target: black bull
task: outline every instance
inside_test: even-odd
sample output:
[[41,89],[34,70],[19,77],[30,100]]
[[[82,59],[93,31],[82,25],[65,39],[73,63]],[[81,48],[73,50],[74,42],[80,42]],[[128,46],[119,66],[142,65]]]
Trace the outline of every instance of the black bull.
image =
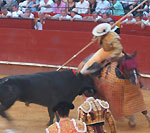
[[76,96],[82,94],[85,89],[94,88],[94,82],[91,76],[89,75],[83,75],[79,73],[77,75],[75,74],[70,70],[66,70],[59,72],[55,71],[47,72],[43,72],[34,74],[24,75],[11,76],[0,79],[0,115],[9,120],[11,120],[10,119],[5,112],[5,110],[6,110],[12,106],[17,100],[22,102],[29,103],[33,103],[41,105],[48,107],[48,110],[50,118],[49,124],[53,123],[54,116],[54,112],[52,110],[55,105],[61,101],[66,101],[70,103],[74,100]]

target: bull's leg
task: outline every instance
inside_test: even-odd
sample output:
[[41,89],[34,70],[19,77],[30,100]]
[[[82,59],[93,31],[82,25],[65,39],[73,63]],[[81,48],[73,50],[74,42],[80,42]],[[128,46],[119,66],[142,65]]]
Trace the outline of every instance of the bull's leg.
[[57,121],[58,123],[60,119],[59,118],[58,114],[56,113],[55,113]]
[[149,123],[149,128],[150,126],[150,115],[147,110],[141,112],[143,113],[141,114],[145,115],[145,116]]
[[11,101],[7,101],[7,103],[1,103],[0,108],[0,115],[5,118],[9,121],[11,120],[5,112],[5,110],[6,110],[12,106],[14,104],[15,100]]
[[136,127],[136,121],[134,116],[132,115],[128,116],[125,117],[129,120],[128,125],[132,128]]
[[9,91],[6,96],[2,98],[1,96],[0,107],[0,115],[10,121],[10,119],[5,112],[5,111],[11,107],[15,102],[17,99],[19,93],[16,93],[16,91],[9,90]]
[[53,124],[54,117],[54,113],[51,107],[48,107],[48,111],[50,119],[49,123],[48,121],[48,126],[52,124]]
[[10,119],[6,113],[4,111],[6,110],[4,106],[1,105],[0,108],[0,115],[5,118],[9,121],[10,121]]

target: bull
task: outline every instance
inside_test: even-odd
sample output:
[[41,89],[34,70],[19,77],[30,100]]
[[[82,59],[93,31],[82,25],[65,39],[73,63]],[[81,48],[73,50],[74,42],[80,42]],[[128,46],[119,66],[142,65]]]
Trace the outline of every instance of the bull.
[[[80,73],[76,74],[71,70],[65,70],[63,71],[58,71],[42,72],[33,74],[21,75],[10,76],[0,79],[0,115],[8,120],[11,120],[10,117],[4,112],[8,109],[17,101],[19,101],[27,103],[33,103],[48,107],[48,111],[50,118],[48,125],[52,124],[55,114],[53,111],[53,107],[58,103],[62,101],[66,101],[67,102],[72,103],[76,96],[81,94],[87,89],[95,88],[94,87],[94,82],[92,77],[88,74],[89,75],[84,75]],[[56,117],[57,119],[58,121],[58,117]]]

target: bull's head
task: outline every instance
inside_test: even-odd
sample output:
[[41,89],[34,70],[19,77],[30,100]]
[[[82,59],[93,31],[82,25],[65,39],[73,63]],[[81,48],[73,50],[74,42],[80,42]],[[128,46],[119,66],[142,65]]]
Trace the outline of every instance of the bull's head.
[[101,72],[103,68],[102,68],[100,64],[96,62],[95,62],[88,68],[87,69],[85,72],[85,74],[91,75],[92,76],[96,76],[100,77],[101,76]]

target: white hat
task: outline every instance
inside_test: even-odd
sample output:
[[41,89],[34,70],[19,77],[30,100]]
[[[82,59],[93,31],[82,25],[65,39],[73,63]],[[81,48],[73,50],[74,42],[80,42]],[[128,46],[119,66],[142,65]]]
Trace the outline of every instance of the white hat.
[[73,12],[78,13],[78,9],[77,8],[73,8],[72,11]]
[[101,36],[109,32],[110,30],[111,32],[111,25],[107,23],[103,23],[98,25],[93,29],[92,34],[95,36]]

